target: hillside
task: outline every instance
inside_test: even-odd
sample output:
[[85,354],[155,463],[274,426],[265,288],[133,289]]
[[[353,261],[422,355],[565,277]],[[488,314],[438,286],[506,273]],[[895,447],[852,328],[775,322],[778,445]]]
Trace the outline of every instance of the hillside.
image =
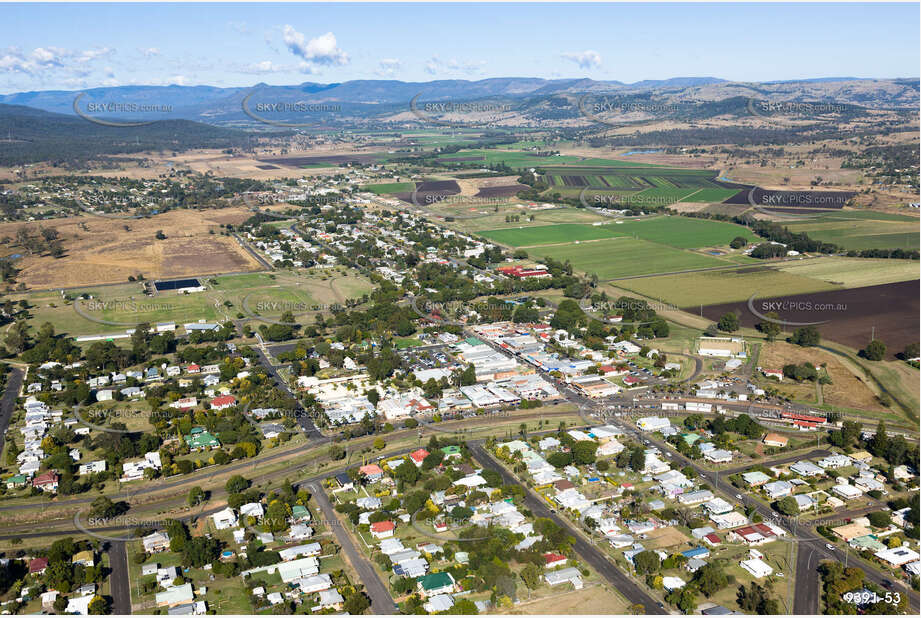
[[244,132],[186,120],[167,120],[136,127],[113,127],[100,125],[72,115],[52,113],[20,105],[0,104],[0,165],[6,166],[41,161],[57,164],[90,160],[106,154],[125,154],[153,150],[180,151],[197,148],[215,148],[246,147],[254,142],[254,136]]

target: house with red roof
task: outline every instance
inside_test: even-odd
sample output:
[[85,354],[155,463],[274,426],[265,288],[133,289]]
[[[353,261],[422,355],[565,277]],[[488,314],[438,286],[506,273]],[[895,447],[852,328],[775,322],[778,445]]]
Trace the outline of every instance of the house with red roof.
[[557,553],[546,553],[543,555],[545,562],[545,568],[551,569],[556,567],[563,566],[568,562],[567,556]]
[[396,526],[393,521],[388,520],[386,521],[376,522],[371,524],[370,527],[371,535],[378,539],[382,539],[392,537]]
[[368,464],[360,467],[359,470],[360,474],[372,482],[379,480],[383,477],[384,473],[380,466],[376,464]]
[[44,557],[40,558],[36,558],[32,559],[29,563],[29,574],[36,574],[40,575],[43,574],[49,563],[49,559]]
[[721,544],[721,540],[718,535],[714,533],[710,533],[702,537],[703,541],[704,541],[712,546],[715,546]]
[[409,457],[417,467],[421,467],[424,460],[430,453],[426,450],[421,448],[417,450],[410,453]]
[[199,365],[195,364],[189,364],[186,369],[187,373],[194,374],[196,374],[201,372],[201,368]]
[[35,477],[32,482],[32,486],[46,492],[57,492],[59,481],[59,477],[54,470],[50,470]]
[[626,385],[632,385],[636,384],[640,382],[639,378],[632,376],[626,376],[623,380]]
[[229,408],[234,406],[238,403],[234,396],[230,395],[223,395],[215,398],[211,400],[210,405],[211,409],[216,410],[221,410]]

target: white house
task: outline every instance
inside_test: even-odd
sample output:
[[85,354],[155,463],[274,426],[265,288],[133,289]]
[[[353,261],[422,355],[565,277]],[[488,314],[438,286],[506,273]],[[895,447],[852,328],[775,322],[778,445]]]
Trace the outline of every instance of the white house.
[[232,528],[238,526],[238,521],[234,511],[228,507],[212,515],[211,517],[215,526],[218,530],[222,530]]

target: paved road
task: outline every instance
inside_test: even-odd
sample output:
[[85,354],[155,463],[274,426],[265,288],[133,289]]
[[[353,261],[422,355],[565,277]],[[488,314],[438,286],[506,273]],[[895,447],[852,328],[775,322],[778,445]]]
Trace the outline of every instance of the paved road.
[[308,486],[311,493],[316,499],[327,523],[333,530],[339,543],[351,564],[358,574],[359,580],[364,586],[371,601],[371,612],[380,615],[391,615],[399,613],[397,606],[393,601],[388,590],[369,561],[360,550],[356,548],[350,535],[339,523],[332,505],[324,490],[320,487],[319,483],[312,483]]
[[[841,561],[840,551],[827,549],[825,538],[806,526],[797,526],[794,520],[791,542],[798,543],[796,578],[797,588],[795,606],[800,608],[797,614],[819,614],[819,576],[817,565],[822,560]],[[704,468],[679,453],[669,444],[642,433],[635,426],[615,417],[609,417],[609,421],[618,426],[641,443],[646,442],[669,454],[679,466],[689,465],[718,492],[730,497],[739,496],[729,501],[753,507],[765,520],[785,523],[789,527],[789,522],[779,520],[778,515],[768,506],[744,494],[725,481],[726,471],[715,472]],[[556,381],[561,394],[569,401],[578,407],[580,415],[590,425],[606,417],[601,411],[604,405],[625,403],[625,399],[621,398],[602,403],[585,397],[563,382]],[[891,581],[889,576],[876,569],[861,565],[867,579],[879,585]],[[910,607],[917,610],[919,604],[919,597],[917,592],[898,584],[893,588],[908,596]],[[756,406],[745,402],[731,404],[724,402],[715,402],[727,408],[751,413]],[[511,355],[508,351],[493,344],[494,349],[506,355]],[[786,406],[794,410],[805,406]],[[803,459],[804,455],[797,455],[792,459]],[[828,453],[820,449],[815,449],[819,453]],[[684,399],[672,399],[678,403]]]
[[[640,435],[637,429],[627,426],[622,426],[628,433],[632,434],[638,439],[646,441],[671,455],[674,461],[680,466],[689,465],[716,490],[728,496],[736,496],[735,501],[754,508],[766,521],[775,521],[792,530],[792,542],[796,542],[798,546],[796,577],[797,590],[794,606],[796,614],[819,614],[819,574],[816,568],[821,560],[841,562],[843,558],[841,550],[828,550],[826,539],[805,525],[797,525],[795,520],[782,518],[768,506],[750,496],[739,493],[738,489],[725,481],[726,473],[707,470],[679,453],[668,444],[649,435]],[[866,579],[879,585],[892,580],[890,576],[861,564],[860,566],[866,575]],[[908,596],[910,607],[917,610],[919,602],[918,593],[897,584],[894,590]]]
[[8,427],[11,420],[17,398],[24,379],[25,370],[18,367],[11,366],[7,375],[7,383],[6,388],[0,400],[0,452],[2,452]]
[[[526,489],[524,500],[527,507],[537,516],[552,519],[569,533],[575,539],[574,550],[632,604],[644,605],[644,613],[663,615],[667,614],[651,596],[643,590],[625,574],[613,565],[611,561],[596,547],[585,540],[572,526],[568,521],[551,511],[547,504],[533,495],[530,491]],[[519,480],[492,459],[479,443],[468,443],[472,455],[484,467],[496,470],[507,484],[522,485]]]
[[[758,465],[762,465],[767,467],[785,464],[791,462],[802,460],[809,460],[821,457],[827,457],[833,453],[825,449],[815,449],[805,454],[801,453],[780,458],[756,462]],[[745,471],[752,467],[752,464],[732,468],[722,469],[720,473],[728,476],[729,475]]]
[[[298,394],[291,389],[278,372],[278,368],[273,365],[261,346],[254,346],[253,349],[257,351],[259,355],[261,363],[266,371],[273,379],[277,388],[287,393],[298,402],[300,401]],[[330,439],[322,434],[308,415],[298,408],[299,413],[296,419],[309,439],[315,443],[330,442]]]
[[129,568],[127,558],[126,545],[125,541],[108,541],[108,549],[111,571],[109,579],[111,594],[113,601],[112,614],[119,615],[131,615]]

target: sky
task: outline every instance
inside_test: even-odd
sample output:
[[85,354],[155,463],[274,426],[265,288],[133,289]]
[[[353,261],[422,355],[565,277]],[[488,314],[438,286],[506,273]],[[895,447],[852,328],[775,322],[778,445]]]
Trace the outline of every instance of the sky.
[[419,81],[500,77],[586,78],[626,82],[706,75],[741,82],[837,77],[889,78],[920,76],[919,3],[885,4],[521,4],[235,4],[193,4],[0,4],[0,94],[38,90],[70,90],[119,85],[170,85],[248,86],[262,82],[275,85],[372,79]]

